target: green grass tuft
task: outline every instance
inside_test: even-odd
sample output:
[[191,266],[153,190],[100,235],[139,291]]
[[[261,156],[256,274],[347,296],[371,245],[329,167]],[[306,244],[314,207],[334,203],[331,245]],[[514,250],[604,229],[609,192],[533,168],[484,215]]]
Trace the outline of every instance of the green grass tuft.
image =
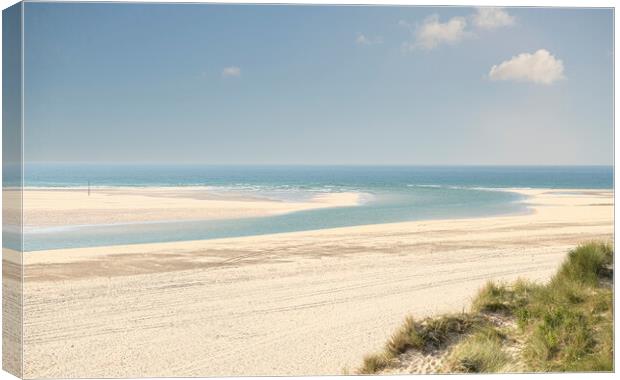
[[391,337],[386,346],[386,351],[393,355],[398,355],[410,349],[416,349],[425,352],[429,352],[440,348],[448,342],[453,335],[463,334],[467,332],[475,325],[479,323],[479,319],[468,314],[464,314],[442,316],[437,318],[427,318],[418,323],[413,318],[408,317],[402,327]]
[[362,368],[357,372],[360,374],[373,374],[378,372],[388,367],[394,358],[394,357],[386,353],[380,353],[382,354],[367,355],[364,359]]
[[509,363],[509,355],[503,349],[506,336],[497,329],[489,326],[480,329],[466,338],[456,346],[448,359],[446,372],[483,373],[492,373],[503,372]]
[[557,283],[562,284],[571,283],[575,283],[588,286],[597,286],[601,280],[609,274],[609,267],[612,263],[613,259],[613,249],[610,244],[592,242],[581,245],[577,248],[569,252],[568,258],[563,264],[551,283]]

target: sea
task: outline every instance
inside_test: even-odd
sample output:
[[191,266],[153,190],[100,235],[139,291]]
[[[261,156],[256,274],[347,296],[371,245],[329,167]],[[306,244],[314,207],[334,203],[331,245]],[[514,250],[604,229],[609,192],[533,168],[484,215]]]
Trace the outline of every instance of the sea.
[[[319,194],[339,192],[358,192],[361,202],[356,206],[319,209],[274,216],[220,220],[165,221],[99,225],[70,225],[58,227],[28,227],[24,229],[23,250],[28,251],[69,248],[211,239],[280,233],[372,224],[452,218],[465,218],[517,214],[529,212],[523,196],[508,190],[514,188],[590,189],[613,189],[613,166],[252,166],[85,164],[49,164],[27,164],[24,168],[24,186],[36,188],[85,188],[90,185],[93,190],[108,187],[198,187],[212,194],[230,194],[283,201],[306,201]],[[19,236],[5,236],[5,245],[19,245]]]

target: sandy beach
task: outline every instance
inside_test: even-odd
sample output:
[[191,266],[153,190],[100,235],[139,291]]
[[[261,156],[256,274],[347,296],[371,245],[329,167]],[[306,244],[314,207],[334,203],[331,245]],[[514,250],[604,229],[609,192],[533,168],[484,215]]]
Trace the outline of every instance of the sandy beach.
[[286,202],[264,198],[252,198],[242,194],[227,194],[223,195],[202,187],[146,188],[128,187],[124,188],[93,188],[89,194],[88,189],[56,188],[39,189],[27,187],[24,191],[24,227],[38,227],[124,223],[175,220],[217,220],[244,217],[260,217],[330,207],[354,206],[360,202],[360,194],[349,192],[320,194],[307,201]]
[[[25,306],[24,332],[26,377],[126,377],[151,376],[302,375],[337,374],[360,365],[363,355],[379,349],[408,313],[418,317],[439,313],[460,311],[467,307],[476,290],[489,279],[512,280],[520,277],[544,282],[553,274],[569,249],[584,240],[613,240],[613,192],[601,190],[513,190],[529,197],[530,214],[470,219],[407,222],[215,240],[42,251],[24,254]],[[31,205],[51,201],[53,193],[25,198],[34,213],[26,217],[48,226],[76,211],[67,207],[65,215],[50,217]],[[146,196],[125,194],[123,200],[135,205],[138,197],[145,210],[164,199],[174,203],[180,200],[160,194]],[[291,209],[271,203],[251,210],[267,214]],[[105,220],[124,207],[106,204],[97,220]],[[206,215],[214,204],[197,211]]]

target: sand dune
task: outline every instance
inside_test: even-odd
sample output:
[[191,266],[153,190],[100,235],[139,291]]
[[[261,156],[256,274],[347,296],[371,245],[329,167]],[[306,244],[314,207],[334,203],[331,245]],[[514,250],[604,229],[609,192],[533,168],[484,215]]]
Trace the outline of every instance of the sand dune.
[[613,193],[609,191],[577,191],[515,190],[528,195],[533,213],[518,216],[398,223],[228,239],[33,252],[25,255],[25,377],[98,377],[339,374],[345,368],[357,367],[365,353],[375,352],[408,313],[419,316],[465,309],[474,293],[487,279],[513,279],[520,277],[544,281],[555,271],[569,248],[586,239],[613,239]]

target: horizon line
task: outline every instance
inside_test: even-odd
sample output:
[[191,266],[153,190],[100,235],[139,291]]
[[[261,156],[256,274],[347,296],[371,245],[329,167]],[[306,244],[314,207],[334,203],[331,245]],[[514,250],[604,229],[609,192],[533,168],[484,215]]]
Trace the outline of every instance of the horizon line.
[[557,163],[525,164],[488,164],[480,163],[454,164],[446,163],[436,164],[432,163],[428,164],[422,163],[257,163],[219,163],[197,162],[136,162],[114,161],[35,161],[25,162],[24,160],[23,165],[61,164],[86,165],[108,165],[129,166],[133,165],[156,166],[160,165],[177,166],[248,166],[259,167],[274,166],[323,167],[343,167],[347,166],[368,167],[449,167],[569,167],[590,167],[597,166],[614,167],[614,163],[571,164]]

